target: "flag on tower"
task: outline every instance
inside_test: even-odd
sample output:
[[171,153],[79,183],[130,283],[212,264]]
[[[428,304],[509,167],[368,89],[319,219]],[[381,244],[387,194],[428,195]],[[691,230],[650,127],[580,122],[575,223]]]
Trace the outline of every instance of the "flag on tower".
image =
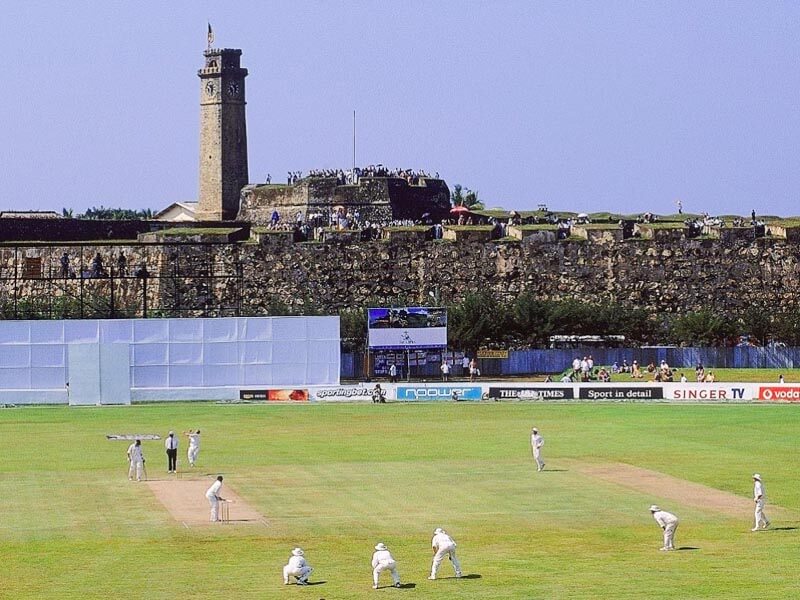
[[209,21],[208,26],[208,34],[207,32],[208,47],[211,48],[214,41],[214,34],[212,28]]

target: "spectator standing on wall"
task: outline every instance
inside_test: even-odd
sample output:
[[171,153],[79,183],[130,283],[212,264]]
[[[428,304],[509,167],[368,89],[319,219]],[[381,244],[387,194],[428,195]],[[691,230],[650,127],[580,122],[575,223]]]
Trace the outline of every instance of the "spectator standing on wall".
[[126,276],[127,266],[127,259],[121,250],[117,259],[117,276]]
[[66,278],[69,276],[69,256],[65,251],[60,258],[61,272],[61,277]]

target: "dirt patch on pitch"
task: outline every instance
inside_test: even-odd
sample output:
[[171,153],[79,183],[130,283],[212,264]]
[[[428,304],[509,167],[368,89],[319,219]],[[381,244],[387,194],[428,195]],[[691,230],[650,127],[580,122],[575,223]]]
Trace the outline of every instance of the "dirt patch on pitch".
[[646,494],[658,499],[666,499],[683,505],[739,517],[753,510],[752,500],[727,492],[667,475],[659,472],[621,463],[595,464],[579,464],[574,467],[579,473]]
[[215,479],[182,479],[152,480],[146,482],[148,486],[174,519],[187,527],[204,526],[225,526],[229,524],[248,524],[267,525],[264,517],[248,504],[228,485],[224,485],[220,494],[229,501],[229,511],[230,519],[229,523],[210,523],[210,504],[204,495]]

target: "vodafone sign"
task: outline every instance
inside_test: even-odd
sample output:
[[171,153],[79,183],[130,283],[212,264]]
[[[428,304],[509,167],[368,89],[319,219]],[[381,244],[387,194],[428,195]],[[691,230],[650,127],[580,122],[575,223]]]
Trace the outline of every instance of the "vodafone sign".
[[760,400],[780,402],[800,402],[800,387],[792,387],[783,386],[779,387],[759,387],[758,399]]

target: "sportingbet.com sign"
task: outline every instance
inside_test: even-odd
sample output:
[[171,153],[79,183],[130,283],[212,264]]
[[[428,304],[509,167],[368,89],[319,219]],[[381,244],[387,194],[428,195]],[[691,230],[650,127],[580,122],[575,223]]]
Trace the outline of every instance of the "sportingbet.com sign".
[[481,400],[482,394],[482,388],[478,386],[456,386],[434,385],[430,386],[422,385],[416,386],[397,386],[397,400],[404,401],[430,401],[453,400],[453,394],[456,393],[458,400]]

